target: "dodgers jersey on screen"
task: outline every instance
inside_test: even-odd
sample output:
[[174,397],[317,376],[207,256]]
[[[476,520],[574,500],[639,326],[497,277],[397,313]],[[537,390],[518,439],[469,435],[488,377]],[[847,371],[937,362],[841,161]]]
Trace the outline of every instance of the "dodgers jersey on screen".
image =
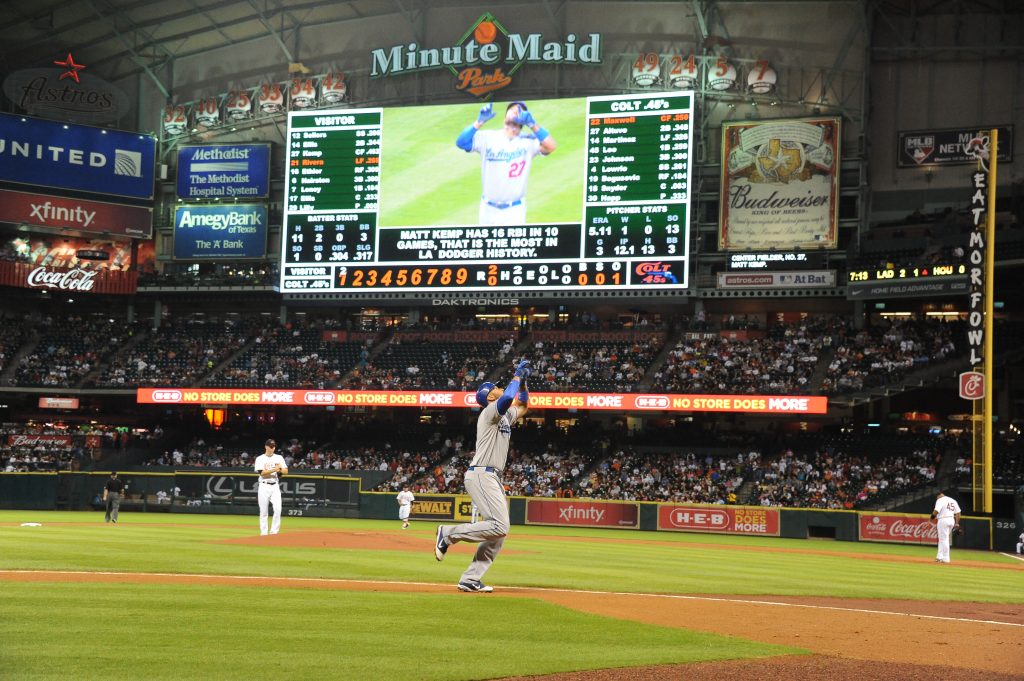
[[505,204],[520,200],[525,196],[530,167],[533,157],[540,153],[540,143],[535,137],[520,135],[510,138],[502,131],[477,131],[473,138],[472,150],[482,155],[482,176],[483,196],[486,201]]

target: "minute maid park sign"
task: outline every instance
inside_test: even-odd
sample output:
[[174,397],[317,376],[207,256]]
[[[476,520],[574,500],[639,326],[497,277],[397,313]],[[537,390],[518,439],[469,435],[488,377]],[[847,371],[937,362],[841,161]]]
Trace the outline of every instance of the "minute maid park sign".
[[526,63],[596,65],[601,63],[601,34],[590,33],[586,42],[581,42],[574,33],[567,34],[565,42],[543,42],[542,33],[525,34],[511,33],[490,13],[484,13],[454,45],[438,48],[423,48],[415,42],[372,51],[371,78],[377,78],[443,68],[449,69],[456,78],[456,89],[485,99],[493,92],[511,84],[513,75]]

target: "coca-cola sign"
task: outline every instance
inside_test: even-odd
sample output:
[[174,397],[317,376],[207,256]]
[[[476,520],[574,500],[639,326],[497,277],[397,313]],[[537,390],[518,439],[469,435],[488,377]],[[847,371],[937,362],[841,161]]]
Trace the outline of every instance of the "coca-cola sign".
[[69,269],[54,269],[40,266],[30,271],[27,277],[26,282],[29,287],[44,287],[52,289],[87,292],[92,290],[95,283],[94,279],[98,273],[97,271],[87,271],[79,268]]
[[864,513],[859,516],[859,540],[864,541],[872,541],[917,544],[936,544],[938,538],[936,526],[927,516],[913,516],[878,513]]
[[40,444],[52,447],[60,446],[63,447],[71,447],[73,442],[71,436],[57,435],[34,435],[19,434],[15,435],[8,435],[7,445],[11,447],[33,447]]

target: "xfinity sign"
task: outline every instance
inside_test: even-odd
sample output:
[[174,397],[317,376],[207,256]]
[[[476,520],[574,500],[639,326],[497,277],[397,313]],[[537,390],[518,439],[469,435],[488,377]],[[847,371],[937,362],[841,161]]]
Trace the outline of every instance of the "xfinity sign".
[[270,144],[252,144],[247,145],[225,145],[187,146],[179,148],[177,170],[177,196],[182,199],[241,198],[249,199],[269,197]]
[[268,211],[266,205],[246,204],[225,205],[183,205],[176,208],[174,228],[174,255],[176,259],[190,260],[220,258],[263,258],[266,253]]
[[153,194],[156,139],[149,135],[56,122],[9,114],[0,114],[0,180],[42,187],[75,190],[151,200]]

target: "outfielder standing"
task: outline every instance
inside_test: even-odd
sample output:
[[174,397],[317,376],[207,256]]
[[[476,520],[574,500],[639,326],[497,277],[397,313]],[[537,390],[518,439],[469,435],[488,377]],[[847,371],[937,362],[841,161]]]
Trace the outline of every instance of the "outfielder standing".
[[531,372],[528,359],[519,363],[512,380],[504,391],[490,382],[482,383],[476,394],[477,402],[484,408],[478,418],[475,455],[465,475],[465,488],[485,520],[453,526],[438,526],[434,554],[438,561],[442,560],[451,544],[466,541],[479,543],[473,560],[460,577],[458,589],[467,592],[492,592],[493,588],[484,584],[482,578],[500,551],[510,528],[508,506],[500,476],[506,464],[512,427],[527,413],[529,396],[524,382]]
[[409,526],[409,519],[411,512],[411,505],[415,498],[407,485],[403,487],[401,492],[397,495],[396,499],[399,506],[399,518],[402,522],[402,529],[407,529]]
[[961,510],[956,500],[939,491],[936,501],[935,506],[931,514],[931,520],[937,523],[938,543],[936,562],[950,563],[950,553],[951,533],[960,529],[960,520]]
[[[556,149],[556,143],[548,131],[538,124],[524,102],[512,102],[506,109],[503,130],[479,132],[480,128],[495,115],[492,102],[482,106],[477,121],[460,132],[455,145],[467,152],[478,152],[482,158],[482,180],[483,188],[478,221],[482,225],[521,225],[526,223],[526,207],[525,196],[532,159],[538,154],[548,155]],[[524,125],[533,130],[533,135],[521,135]]]
[[269,530],[269,534],[277,534],[280,530],[282,498],[280,486],[280,475],[288,473],[287,465],[283,457],[275,452],[277,443],[272,439],[268,439],[265,443],[265,452],[257,457],[254,463],[255,471],[259,474],[258,491],[260,533],[262,537],[268,534],[268,505],[273,504],[273,520]]
[[1019,536],[1018,541],[1016,545],[1016,554],[1024,554],[1024,531]]

